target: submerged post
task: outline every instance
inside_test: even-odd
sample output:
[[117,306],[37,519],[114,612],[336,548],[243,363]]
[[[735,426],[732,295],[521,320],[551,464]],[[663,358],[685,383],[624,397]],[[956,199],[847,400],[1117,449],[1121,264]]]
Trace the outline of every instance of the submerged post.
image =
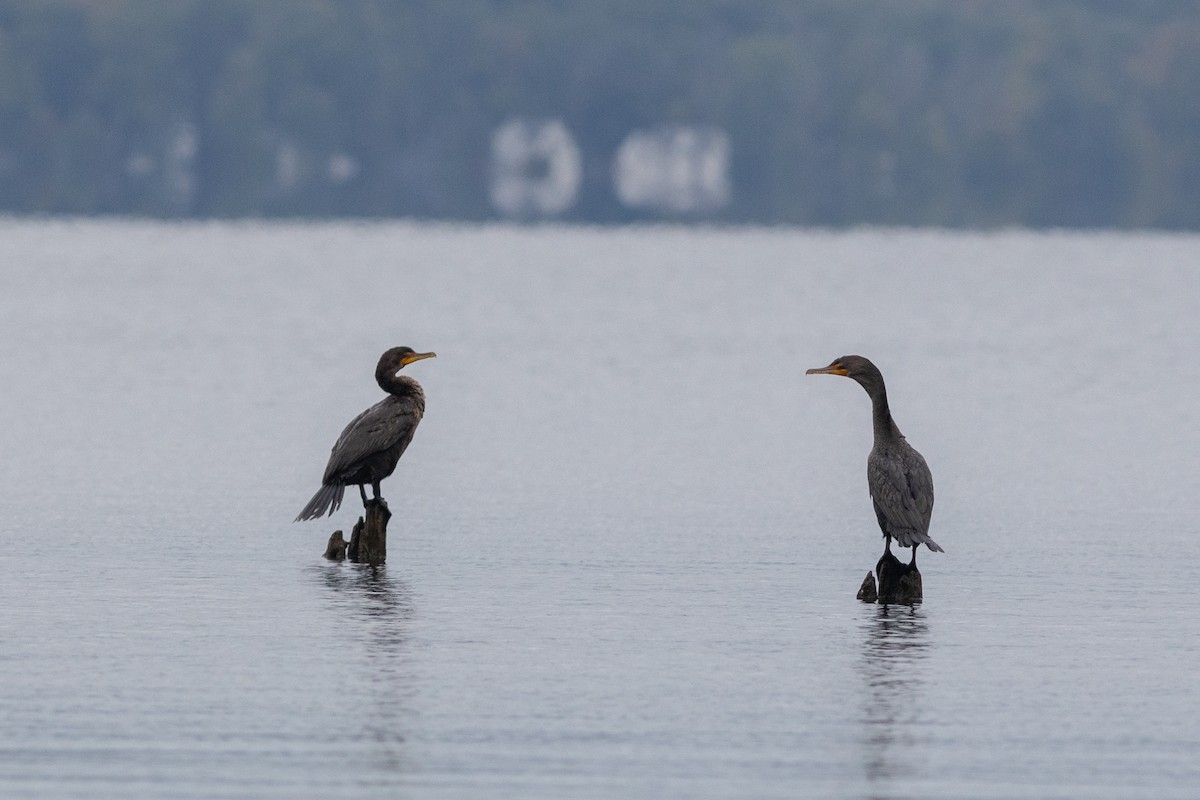
[[349,560],[359,563],[365,563],[375,566],[385,563],[386,557],[386,540],[387,526],[391,514],[386,503],[382,498],[367,500],[365,518],[361,516],[353,527],[347,553]]

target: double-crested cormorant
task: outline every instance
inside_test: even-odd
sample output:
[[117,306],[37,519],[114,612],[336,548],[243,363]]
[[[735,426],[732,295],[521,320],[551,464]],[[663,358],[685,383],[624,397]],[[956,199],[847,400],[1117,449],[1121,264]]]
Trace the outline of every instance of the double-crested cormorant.
[[927,535],[934,501],[932,476],[924,458],[907,441],[894,422],[889,409],[884,381],[880,372],[872,362],[862,356],[850,355],[836,359],[827,367],[807,370],[805,374],[832,374],[852,378],[862,386],[871,398],[873,414],[874,444],[868,459],[868,484],[878,522],[886,540],[885,553],[890,553],[890,544],[893,537],[901,547],[913,547],[912,562],[914,566],[918,545],[924,544],[933,551],[944,552],[942,548]]
[[420,384],[412,378],[395,374],[403,367],[418,360],[434,357],[435,353],[418,353],[406,346],[388,349],[380,358],[375,373],[376,382],[389,396],[357,416],[344,429],[334,446],[324,474],[322,487],[299,514],[295,521],[315,519],[339,509],[345,486],[358,484],[364,505],[368,503],[364,484],[372,484],[375,501],[380,499],[380,482],[394,471],[399,459],[411,441],[424,412],[425,396]]

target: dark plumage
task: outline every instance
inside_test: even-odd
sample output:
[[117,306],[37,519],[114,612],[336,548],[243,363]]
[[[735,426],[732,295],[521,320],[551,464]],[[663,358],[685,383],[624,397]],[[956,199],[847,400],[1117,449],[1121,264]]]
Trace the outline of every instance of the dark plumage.
[[932,476],[924,458],[909,444],[896,425],[890,413],[884,381],[880,372],[871,361],[861,356],[851,355],[834,360],[828,367],[807,370],[806,374],[833,374],[852,378],[866,390],[872,401],[874,442],[868,461],[868,484],[878,521],[886,541],[885,552],[890,552],[890,544],[893,537],[901,547],[912,547],[914,564],[918,546],[924,544],[933,551],[944,552],[942,548],[927,535],[934,501]]
[[358,484],[364,505],[368,504],[364,485],[371,483],[375,499],[380,500],[380,482],[394,471],[399,459],[411,441],[424,412],[425,396],[419,383],[411,378],[395,374],[404,367],[417,360],[434,357],[435,353],[417,353],[407,346],[388,349],[380,358],[375,373],[376,382],[389,396],[356,417],[347,425],[334,445],[323,477],[322,486],[294,521],[315,519],[339,509],[345,486]]

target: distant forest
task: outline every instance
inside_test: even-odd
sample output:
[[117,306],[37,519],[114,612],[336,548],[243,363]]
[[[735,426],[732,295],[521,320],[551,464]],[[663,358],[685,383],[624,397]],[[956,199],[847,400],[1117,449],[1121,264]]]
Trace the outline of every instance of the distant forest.
[[394,216],[478,220],[509,216],[602,222],[677,219],[840,226],[858,224],[1200,228],[1200,4],[1130,0],[1037,2],[770,0],[0,0],[0,212],[188,217],[297,216]]

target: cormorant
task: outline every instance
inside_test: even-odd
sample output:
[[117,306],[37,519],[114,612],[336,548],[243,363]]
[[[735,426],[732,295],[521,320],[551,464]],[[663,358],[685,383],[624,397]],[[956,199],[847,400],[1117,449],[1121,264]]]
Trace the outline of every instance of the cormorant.
[[850,355],[836,359],[827,367],[807,370],[805,374],[830,374],[848,377],[858,382],[872,399],[874,443],[868,458],[868,484],[878,522],[886,540],[885,553],[890,553],[890,544],[893,537],[901,547],[913,547],[911,564],[915,565],[916,551],[920,544],[925,544],[931,551],[944,552],[942,548],[927,535],[934,501],[932,476],[924,458],[909,444],[896,425],[890,413],[884,381],[880,372],[872,362],[862,356]]
[[295,521],[315,519],[339,509],[345,486],[357,484],[365,507],[368,503],[364,484],[372,485],[375,500],[380,500],[380,482],[394,471],[399,459],[411,441],[425,410],[425,396],[420,384],[412,378],[395,374],[403,367],[418,360],[435,357],[435,353],[418,353],[408,347],[395,347],[383,353],[376,368],[375,379],[388,396],[353,419],[345,428],[333,447],[322,481],[322,486],[300,513]]

